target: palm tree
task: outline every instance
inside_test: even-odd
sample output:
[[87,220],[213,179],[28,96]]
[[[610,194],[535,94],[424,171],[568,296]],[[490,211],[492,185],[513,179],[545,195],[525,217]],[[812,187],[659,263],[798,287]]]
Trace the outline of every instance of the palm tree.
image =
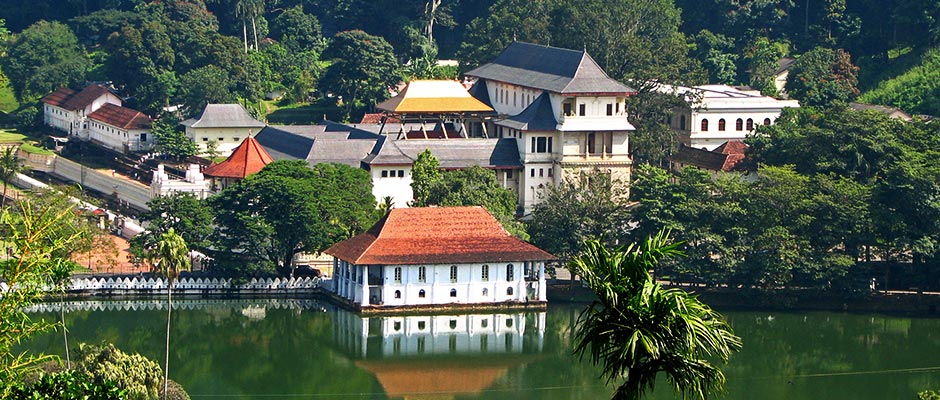
[[0,155],[0,177],[3,181],[3,189],[2,198],[0,198],[0,208],[4,207],[5,205],[8,186],[8,182],[14,178],[16,174],[24,171],[25,169],[16,155],[17,151],[14,147],[6,147]]
[[621,377],[625,379],[613,395],[614,399],[638,399],[647,391],[653,389],[658,373],[663,372],[676,391],[686,397],[705,399],[708,395],[722,391],[725,378],[720,369],[707,359],[716,356],[726,363],[732,352],[741,349],[741,341],[719,314],[693,296],[679,289],[667,289],[656,283],[649,272],[663,259],[681,256],[677,243],[670,243],[668,232],[663,231],[641,243],[609,250],[597,241],[588,241],[582,254],[568,264],[597,295],[598,299],[580,314],[577,329],[575,354],[583,357],[589,348],[592,362],[604,364],[603,375],[609,383]]
[[250,18],[252,26],[254,42],[254,49],[259,51],[256,23],[256,17],[264,13],[265,6],[263,0],[234,0],[234,8],[235,16],[241,20],[243,27],[243,38],[246,54],[249,48],[247,36],[247,22]]
[[168,363],[170,350],[170,326],[172,306],[172,288],[182,271],[191,271],[191,266],[188,247],[183,238],[171,227],[166,233],[162,234],[152,253],[151,260],[158,273],[164,276],[167,280],[167,320],[166,343],[166,354],[164,371],[165,375],[163,393],[164,400],[167,392],[169,369]]

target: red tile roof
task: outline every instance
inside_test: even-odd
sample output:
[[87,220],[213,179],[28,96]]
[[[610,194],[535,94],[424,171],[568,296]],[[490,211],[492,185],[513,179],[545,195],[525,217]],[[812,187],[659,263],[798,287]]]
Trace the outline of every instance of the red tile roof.
[[67,88],[60,88],[52,93],[42,98],[41,101],[44,103],[59,107],[61,107],[64,102],[75,94],[74,90]]
[[225,161],[210,166],[203,171],[203,175],[214,177],[243,179],[248,176],[258,172],[274,160],[271,157],[259,143],[252,137],[247,137],[233,152]]
[[730,171],[735,170],[737,164],[744,160],[746,149],[749,147],[744,142],[736,140],[726,142],[715,149],[715,152],[721,153],[727,155],[724,163],[722,167],[722,171]]
[[469,207],[431,207],[392,209],[387,215],[368,231],[354,237],[338,243],[327,249],[326,253],[355,264],[382,264],[391,265],[414,264],[442,264],[496,262],[542,261],[557,259],[553,255],[510,235],[482,206]]
[[740,141],[728,141],[712,151],[685,146],[681,145],[678,150],[672,157],[672,161],[685,165],[689,165],[712,171],[722,171],[726,172],[735,170],[737,166],[745,157],[745,151],[748,146],[744,143]]
[[[360,122],[362,124],[381,124],[382,122],[383,113],[365,113]],[[400,119],[396,117],[392,116],[386,116],[386,123],[400,123]]]
[[110,103],[106,103],[88,116],[90,118],[119,128],[131,130],[136,129],[149,129],[151,126],[151,118],[139,111],[119,106]]
[[77,93],[73,90],[66,88],[61,88],[43,98],[42,102],[63,108],[67,110],[72,111],[83,109],[100,97],[109,93],[109,89],[101,85],[94,84],[86,87]]

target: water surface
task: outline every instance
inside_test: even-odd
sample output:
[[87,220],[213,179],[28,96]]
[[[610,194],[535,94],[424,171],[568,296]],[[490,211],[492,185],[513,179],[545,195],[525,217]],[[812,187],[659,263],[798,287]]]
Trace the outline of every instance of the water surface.
[[[553,305],[545,312],[378,317],[365,318],[313,300],[181,300],[174,309],[170,377],[183,385],[194,398],[427,399],[606,399],[612,391],[599,377],[600,369],[571,355],[573,330],[580,306]],[[744,342],[744,348],[724,367],[728,379],[726,399],[916,399],[916,391],[940,388],[940,319],[829,313],[728,312],[724,313]],[[124,351],[138,352],[162,364],[166,313],[161,300],[84,301],[67,303],[66,319],[72,343],[111,341]],[[34,340],[33,349],[64,355],[61,334],[50,334]],[[669,386],[662,381],[652,399],[673,399]],[[56,319],[59,313],[42,315]]]

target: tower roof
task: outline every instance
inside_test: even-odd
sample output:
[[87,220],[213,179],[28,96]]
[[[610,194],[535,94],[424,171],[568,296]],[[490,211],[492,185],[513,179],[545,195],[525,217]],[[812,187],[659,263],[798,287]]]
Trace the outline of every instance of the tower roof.
[[377,105],[376,108],[386,111],[401,114],[431,114],[465,112],[493,112],[492,108],[472,96],[463,85],[456,81],[450,80],[416,80],[410,82],[399,94]]
[[210,166],[203,171],[203,175],[222,178],[232,178],[243,179],[248,176],[258,172],[274,160],[271,157],[259,143],[252,137],[246,137],[242,142],[225,161]]

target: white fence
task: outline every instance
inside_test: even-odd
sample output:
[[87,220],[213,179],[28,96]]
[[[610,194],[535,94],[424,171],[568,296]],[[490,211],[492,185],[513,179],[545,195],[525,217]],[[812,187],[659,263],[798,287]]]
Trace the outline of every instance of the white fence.
[[[259,279],[253,278],[243,285],[233,285],[232,279],[206,278],[186,278],[181,279],[174,283],[173,289],[175,293],[185,294],[190,293],[225,292],[260,292],[265,293],[288,292],[309,292],[317,290],[324,282],[321,278],[304,277],[300,278],[267,278]],[[135,293],[165,293],[167,288],[167,281],[162,278],[126,277],[89,277],[85,278],[73,278],[66,291],[70,293],[95,292],[116,294]]]
[[[330,305],[314,299],[302,299],[294,298],[272,299],[196,299],[178,298],[173,300],[175,310],[212,309],[235,309],[240,311],[261,309],[272,310],[281,309],[326,311]],[[153,298],[151,299],[134,299],[120,300],[110,299],[104,300],[84,299],[72,301],[38,303],[26,308],[27,312],[119,311],[166,310],[166,298]]]

